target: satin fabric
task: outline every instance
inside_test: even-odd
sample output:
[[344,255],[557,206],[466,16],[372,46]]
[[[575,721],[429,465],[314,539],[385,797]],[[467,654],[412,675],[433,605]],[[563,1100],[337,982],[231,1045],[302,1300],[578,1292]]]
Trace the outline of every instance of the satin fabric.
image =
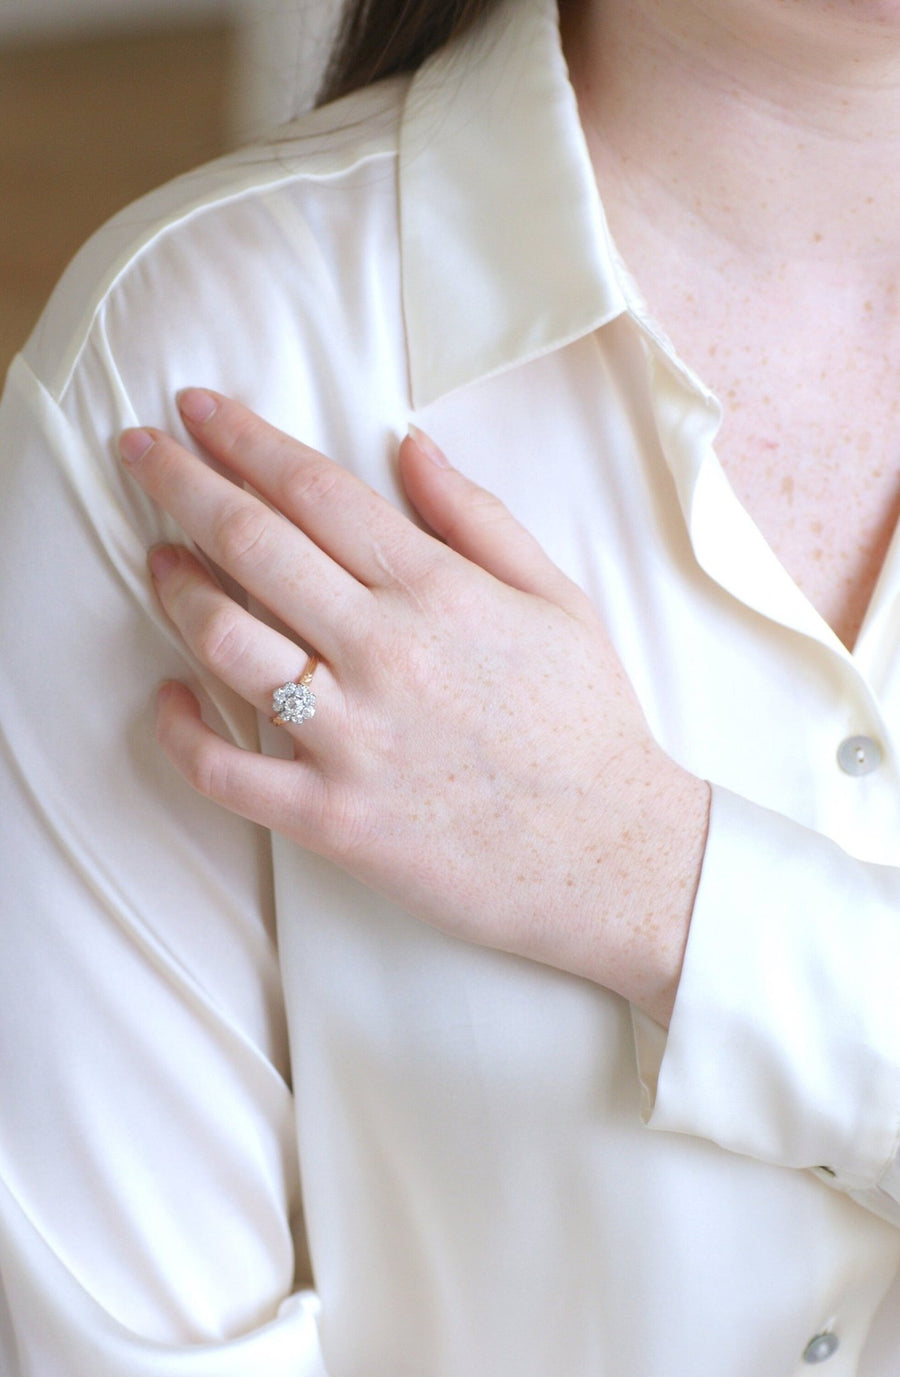
[[[729,488],[714,452],[720,405],[653,319],[610,240],[567,79],[551,0],[506,0],[489,19],[422,69],[309,116],[270,146],[243,151],[164,188],[117,217],[76,259],[10,374],[0,414],[0,813],[4,850],[0,1110],[1,1368],[16,1377],[743,1377],[800,1374],[811,1338],[834,1335],[833,1377],[889,1377],[900,1363],[898,1125],[900,1121],[900,781],[897,774],[900,551],[892,547],[854,654],[845,650],[790,580]],[[318,860],[199,799],[153,744],[152,691],[163,677],[191,683],[214,726],[248,749],[283,752],[286,739],[192,661],[154,602],[144,568],[147,547],[179,533],[120,470],[115,437],[123,426],[149,422],[183,435],[172,399],[190,383],[217,387],[344,463],[397,503],[393,456],[412,418],[464,469],[500,496],[597,603],[657,737],[676,760],[714,784],[712,827],[679,996],[669,1035],[614,996],[576,977],[442,937]],[[880,743],[880,768],[852,778],[837,765],[839,743],[858,733]],[[316,1289],[297,1280],[308,1241]],[[567,665],[557,665],[560,714],[566,711]]]

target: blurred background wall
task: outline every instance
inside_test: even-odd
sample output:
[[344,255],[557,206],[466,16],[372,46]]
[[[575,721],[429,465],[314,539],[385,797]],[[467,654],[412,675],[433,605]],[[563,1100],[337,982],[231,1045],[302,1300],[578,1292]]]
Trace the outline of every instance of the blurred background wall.
[[340,11],[340,0],[0,0],[0,378],[14,352],[24,341],[62,268],[91,231],[127,202],[174,175],[242,143],[259,138],[310,103],[328,40]]

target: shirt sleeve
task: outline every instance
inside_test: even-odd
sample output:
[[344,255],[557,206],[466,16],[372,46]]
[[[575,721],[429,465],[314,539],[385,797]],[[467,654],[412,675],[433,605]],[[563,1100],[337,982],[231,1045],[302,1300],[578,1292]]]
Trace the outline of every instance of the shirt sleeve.
[[652,1129],[702,1136],[729,1150],[790,1167],[808,1169],[873,1212],[900,1227],[900,869],[855,860],[828,838],[717,787],[713,799],[709,837],[676,1003],[668,1034],[636,1010],[634,1020],[646,1124]]
[[11,1377],[325,1377],[317,1335],[318,1300],[295,1282],[301,1218],[287,1048],[273,927],[269,841],[264,832],[197,797],[165,761],[153,738],[153,689],[166,676],[186,680],[199,693],[212,724],[243,746],[255,747],[255,714],[192,664],[156,606],[143,571],[147,544],[173,533],[127,485],[114,456],[116,432],[137,419],[115,386],[87,388],[66,413],[19,358],[12,367],[0,413],[0,982],[0,1369]]

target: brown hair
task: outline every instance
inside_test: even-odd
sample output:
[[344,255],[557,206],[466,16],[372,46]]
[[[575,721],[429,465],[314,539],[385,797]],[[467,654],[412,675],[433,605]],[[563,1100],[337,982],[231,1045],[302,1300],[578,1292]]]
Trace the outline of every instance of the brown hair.
[[316,100],[319,105],[388,76],[415,70],[430,54],[466,29],[495,4],[498,0],[349,0]]

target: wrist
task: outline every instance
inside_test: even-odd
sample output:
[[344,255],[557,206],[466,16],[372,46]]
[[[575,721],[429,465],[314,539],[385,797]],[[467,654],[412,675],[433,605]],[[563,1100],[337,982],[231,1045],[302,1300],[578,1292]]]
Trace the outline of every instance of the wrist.
[[674,1006],[703,859],[709,822],[710,785],[685,771],[654,745],[649,749],[647,766],[630,779],[624,795],[630,801],[614,819],[614,834],[601,875],[597,898],[602,919],[595,925],[597,939],[586,952],[583,974],[624,997],[660,1024],[667,1027]]

